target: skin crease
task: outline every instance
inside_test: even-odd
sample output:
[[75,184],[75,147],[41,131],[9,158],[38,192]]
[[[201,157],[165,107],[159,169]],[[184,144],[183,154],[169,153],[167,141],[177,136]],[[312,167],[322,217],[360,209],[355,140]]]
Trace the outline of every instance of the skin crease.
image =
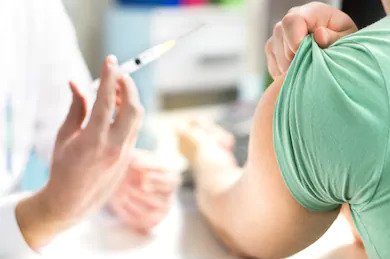
[[[215,133],[215,125],[203,127],[191,122],[179,132],[180,147],[181,151],[188,159],[194,171],[197,187],[197,197],[200,210],[216,234],[227,247],[237,254],[259,258],[284,258],[297,252],[311,244],[323,234],[340,212],[339,210],[326,213],[312,213],[300,206],[287,190],[278,168],[274,151],[272,133],[272,123],[275,104],[286,72],[301,42],[307,34],[313,33],[315,39],[320,46],[325,48],[342,37],[357,31],[357,28],[351,18],[339,10],[318,2],[313,2],[304,6],[292,8],[282,21],[276,24],[273,34],[266,44],[266,51],[269,71],[275,81],[267,90],[260,102],[254,118],[254,124],[250,136],[249,154],[247,165],[243,168],[238,168],[230,149],[226,148],[222,143],[229,143],[227,134]],[[351,224],[351,228],[356,240],[357,244],[362,245],[361,239],[353,225],[348,205],[343,205],[342,212]],[[389,12],[390,1],[386,0],[383,5]],[[249,200],[248,197],[257,197]]]

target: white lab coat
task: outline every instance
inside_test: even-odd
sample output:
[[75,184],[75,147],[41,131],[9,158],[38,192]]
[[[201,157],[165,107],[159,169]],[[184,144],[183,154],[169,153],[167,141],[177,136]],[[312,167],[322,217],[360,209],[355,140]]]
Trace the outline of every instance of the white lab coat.
[[71,101],[71,96],[67,83],[72,80],[85,87],[82,91],[87,93],[91,80],[89,73],[78,47],[74,29],[68,17],[60,0],[1,0],[0,5],[0,170],[0,223],[0,258],[22,258],[23,254],[33,253],[26,244],[21,234],[15,219],[14,210],[21,196],[8,196],[17,184],[32,148],[35,148],[42,157],[49,159],[57,131],[66,115]]

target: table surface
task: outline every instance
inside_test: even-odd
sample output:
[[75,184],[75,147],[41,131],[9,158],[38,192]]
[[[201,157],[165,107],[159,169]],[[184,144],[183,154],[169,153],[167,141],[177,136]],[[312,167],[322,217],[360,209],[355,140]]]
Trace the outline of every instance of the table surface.
[[[205,223],[197,208],[193,193],[190,189],[182,188],[177,194],[177,198],[169,215],[153,232],[150,236],[139,236],[124,227],[105,211],[88,219],[60,236],[49,246],[42,251],[43,258],[89,258],[98,259],[102,258],[119,259],[128,259],[132,258],[143,259],[158,258],[181,259],[235,259],[215,238]],[[322,238],[309,248],[294,256],[290,259],[365,259],[366,257],[363,250],[352,244],[352,235],[346,222],[343,218],[339,218]],[[194,115],[198,116],[202,114],[211,119],[216,118],[224,111],[224,106],[211,108],[162,114],[156,117],[153,121],[159,136],[159,148],[158,153],[177,166],[178,170],[185,166],[185,162],[177,153],[175,146],[175,138],[171,133],[173,128],[181,121]]]

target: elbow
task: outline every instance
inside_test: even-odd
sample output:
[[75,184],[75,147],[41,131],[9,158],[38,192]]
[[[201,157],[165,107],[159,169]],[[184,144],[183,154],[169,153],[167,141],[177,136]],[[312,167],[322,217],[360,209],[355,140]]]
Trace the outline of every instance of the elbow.
[[239,243],[234,235],[230,234],[228,229],[225,229],[221,227],[219,227],[213,224],[209,224],[218,239],[224,246],[232,255],[237,256],[241,258],[260,258],[261,257],[257,257],[252,253],[246,249],[240,246]]
[[272,241],[271,243],[266,236],[259,237],[257,234],[255,237],[246,231],[235,231],[229,227],[218,227],[211,224],[213,230],[217,237],[230,253],[241,258],[266,259],[275,259],[284,258],[290,255],[284,253],[276,244],[272,245]]
[[232,255],[242,258],[266,259],[271,258],[272,257],[265,257],[257,251],[248,246],[248,244],[244,244],[246,239],[243,235],[238,232],[236,235],[233,231],[227,227],[222,227],[212,223],[209,220],[209,225],[212,229],[217,238],[223,245]]
[[232,254],[241,258],[268,259],[284,258],[286,256],[280,256],[280,252],[278,248],[270,245],[266,233],[261,233],[261,229],[257,231],[253,231],[254,225],[250,226],[247,224],[242,225],[233,223],[231,220],[222,220],[226,217],[219,217],[216,215],[223,215],[213,211],[205,210],[204,203],[200,203],[199,206],[201,213],[216,237],[225,248]]

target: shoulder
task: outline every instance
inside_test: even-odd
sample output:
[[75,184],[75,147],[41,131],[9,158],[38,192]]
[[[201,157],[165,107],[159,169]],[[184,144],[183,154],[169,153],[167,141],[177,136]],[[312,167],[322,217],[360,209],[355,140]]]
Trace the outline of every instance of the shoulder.
[[376,69],[380,70],[384,76],[385,80],[390,80],[390,17],[385,17],[379,21],[361,30],[342,39],[334,44],[332,48],[336,50],[341,49],[345,49],[346,46],[348,46],[352,49],[357,49],[365,53],[371,57],[375,64]]

